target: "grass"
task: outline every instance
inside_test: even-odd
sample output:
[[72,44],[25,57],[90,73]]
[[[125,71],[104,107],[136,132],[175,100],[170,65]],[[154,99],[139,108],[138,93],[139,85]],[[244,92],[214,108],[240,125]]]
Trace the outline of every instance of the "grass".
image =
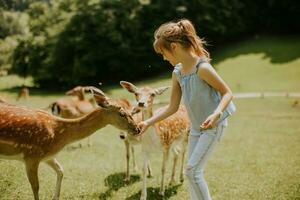
[[[291,200],[300,199],[300,129],[299,123],[300,117],[300,105],[292,107],[293,103],[300,99],[292,98],[266,98],[264,99],[236,99],[237,113],[230,118],[228,129],[207,165],[205,173],[213,199],[218,200]],[[131,182],[126,186],[123,181],[125,169],[125,148],[118,135],[118,130],[109,126],[98,131],[90,137],[94,146],[79,148],[73,145],[66,148],[56,156],[64,168],[65,174],[62,186],[61,199],[111,200],[132,200],[139,199],[141,187],[141,179],[139,174],[133,174]],[[295,55],[279,58],[281,54],[275,54],[280,49],[287,50],[291,47],[299,52],[300,45],[293,47],[300,39],[291,39],[261,38],[254,41],[250,40],[237,44],[215,53],[215,66],[220,74],[235,92],[268,91],[300,91],[299,68],[300,58]],[[26,200],[32,199],[32,192],[26,177],[24,167],[21,162],[8,160],[0,160],[0,200]],[[160,179],[161,154],[154,154],[151,158],[154,174],[153,178],[148,179],[148,187],[149,199],[159,199],[182,200],[188,199],[188,188],[186,182],[182,185],[178,184],[168,188],[165,197],[161,198],[158,194]],[[37,108],[46,107],[49,103],[62,95],[61,93],[49,94],[36,91],[28,101],[14,102],[15,90],[10,88],[23,83],[5,85],[5,80],[0,77],[0,89],[1,95],[6,97],[15,103]],[[40,181],[40,193],[41,199],[50,199],[54,189],[56,176],[48,166],[41,164],[39,173]],[[149,84],[154,87],[170,85],[170,74],[155,79],[137,83],[137,85]],[[112,97],[126,97],[133,101],[133,97],[124,90],[115,87],[111,89],[105,88],[106,92]],[[138,164],[141,166],[140,146],[136,146]],[[158,98],[163,101],[168,100],[170,90]],[[168,170],[166,178],[170,178],[170,170]],[[19,81],[17,77],[8,80]]]
[[[280,98],[272,99],[246,99],[236,100],[238,111],[230,120],[230,126],[220,144],[215,151],[213,158],[209,161],[206,170],[206,178],[214,199],[231,200],[248,200],[257,199],[266,200],[295,199],[299,198],[300,163],[299,157],[300,147],[299,127],[300,107],[291,108],[295,99]],[[118,136],[118,131],[111,126],[98,131],[92,137],[93,147],[84,146],[83,148],[67,147],[57,156],[64,168],[65,172],[62,189],[62,199],[138,199],[141,186],[140,176],[135,174],[132,181],[129,185],[125,185],[122,180],[124,176],[125,166],[125,148]],[[16,161],[0,160],[0,199],[11,200],[32,199],[31,189],[25,175],[24,165]],[[42,163],[40,167],[40,189],[41,199],[49,199],[54,189],[55,181],[55,176],[51,169]],[[148,180],[148,187],[150,199],[161,199],[158,194],[158,190],[160,179],[161,154],[154,154],[151,160],[154,170],[154,177]],[[184,185],[176,185],[168,189],[166,199],[186,199],[188,194],[186,182]],[[137,159],[141,161],[140,153]],[[167,176],[171,176],[169,170]],[[136,148],[139,153],[140,147]]]
[[228,47],[221,48],[212,55],[215,56],[213,62],[218,71],[234,92],[260,92],[267,91],[276,92],[280,91],[293,92],[300,92],[300,86],[299,82],[300,72],[300,37],[277,37],[262,37],[250,38],[249,40],[240,42]]

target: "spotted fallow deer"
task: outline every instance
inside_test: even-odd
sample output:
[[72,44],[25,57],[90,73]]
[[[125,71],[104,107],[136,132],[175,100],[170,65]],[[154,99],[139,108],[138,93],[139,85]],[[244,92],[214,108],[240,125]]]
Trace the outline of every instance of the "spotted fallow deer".
[[59,198],[63,174],[63,169],[54,156],[67,145],[91,135],[97,130],[102,128],[109,124],[133,134],[138,134],[139,130],[131,115],[121,107],[111,104],[104,98],[95,94],[95,100],[100,106],[90,113],[80,118],[74,119],[66,119],[54,116],[44,111],[21,107],[5,103],[0,103],[0,158],[13,159],[21,160],[25,163],[28,180],[30,182],[35,200],[39,200],[39,192],[38,169],[40,162],[44,162],[50,166],[57,174],[56,188],[53,199],[58,200]]
[[[135,150],[132,142],[129,141],[127,132],[123,131],[120,132],[120,137],[124,142],[125,147],[126,151],[126,172],[124,180],[125,182],[129,182],[130,180],[130,157],[132,157],[133,170],[134,172],[138,171],[138,168],[136,163],[135,154]],[[108,99],[109,102],[120,106],[126,110],[131,113],[133,118],[136,123],[140,122],[142,118],[141,113],[133,113],[133,111],[134,107],[132,105],[128,100],[124,99]],[[149,172],[149,176],[151,176],[151,173],[150,162],[148,166]],[[134,141],[139,141],[139,137],[135,137],[136,140]]]
[[89,86],[78,86],[66,92],[66,95],[75,97],[78,99],[73,99],[63,98],[56,101],[49,106],[51,109],[52,113],[58,116],[65,118],[77,118],[82,116],[90,112],[94,109],[95,109],[94,100],[93,98],[88,100],[85,97],[85,91],[88,90]]
[[[129,182],[130,180],[130,158],[132,157],[133,168],[133,172],[137,172],[138,168],[136,163],[134,145],[140,144],[141,138],[140,136],[132,136],[126,132],[121,130],[120,134],[120,138],[124,141],[126,152],[126,172],[124,180],[125,182]],[[123,98],[119,99],[106,99],[112,104],[118,105],[121,107],[132,114],[134,121],[138,123],[142,120],[142,113],[138,111],[140,110],[137,108],[133,107],[131,103],[127,100]],[[100,94],[101,96],[102,91],[97,88],[93,87],[89,87],[89,89],[93,91],[96,94]],[[150,164],[150,162],[148,162],[148,177],[152,177],[152,172]]]
[[[66,92],[66,95],[75,97],[75,99],[65,98],[60,99],[51,104],[50,103],[51,113],[55,115],[64,118],[74,119],[75,118],[81,117],[91,112],[96,108],[96,104],[94,98],[88,99],[86,99],[85,94],[86,90],[88,90],[89,86],[78,86]],[[88,146],[91,146],[91,142],[89,137],[88,136],[87,141]],[[81,140],[78,147],[82,147],[82,141]]]
[[[142,135],[141,139],[143,159],[143,186],[141,195],[141,199],[145,200],[147,197],[146,181],[147,165],[149,158],[149,154],[159,149],[163,153],[162,168],[162,173],[160,191],[160,195],[164,195],[165,189],[164,183],[165,181],[164,177],[165,175],[167,161],[170,153],[173,153],[174,157],[174,161],[173,166],[170,184],[175,183],[175,171],[179,154],[181,155],[180,181],[183,182],[183,166],[186,149],[189,130],[189,121],[186,110],[184,106],[180,106],[177,112],[171,116],[157,123],[151,127]],[[162,94],[168,87],[162,87],[155,89],[148,87],[143,87],[139,88],[131,83],[125,81],[121,81],[120,83],[122,87],[128,90],[129,92],[134,94],[137,102],[138,108],[142,110],[142,120],[145,120],[153,116],[153,101],[156,95]],[[167,107],[162,107],[154,111],[154,115],[155,114],[160,112]],[[135,138],[133,137],[128,137],[131,142],[130,138]]]

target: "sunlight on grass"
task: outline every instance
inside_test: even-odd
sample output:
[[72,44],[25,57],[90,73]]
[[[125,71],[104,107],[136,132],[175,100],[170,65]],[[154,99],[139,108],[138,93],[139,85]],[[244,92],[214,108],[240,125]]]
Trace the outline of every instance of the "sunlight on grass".
[[[299,196],[300,164],[299,156],[300,148],[299,126],[300,108],[291,106],[295,99],[289,98],[276,98],[272,99],[250,99],[236,100],[238,111],[230,120],[230,126],[220,144],[217,148],[213,157],[208,163],[206,170],[206,177],[214,199],[231,200],[248,200],[259,199],[263,200],[284,199],[294,199]],[[126,186],[122,181],[125,170],[125,148],[118,135],[118,130],[110,126],[95,133],[91,138],[93,143],[92,147],[75,148],[67,147],[57,156],[64,168],[65,172],[62,189],[62,199],[138,199],[141,187],[141,182],[139,174],[133,174],[133,181]],[[31,190],[25,174],[24,167],[20,162],[14,161],[0,160],[0,199],[28,200],[32,198]],[[41,182],[40,191],[42,199],[48,199],[54,190],[55,180],[55,173],[43,163],[40,168],[40,178]],[[155,199],[159,199],[157,191],[159,187],[160,177],[161,155],[155,154],[150,157],[154,171],[154,177],[148,180],[149,194],[154,195]],[[167,199],[186,199],[188,194],[186,182],[181,186],[174,186]],[[140,146],[136,149],[139,168],[141,164]],[[167,175],[167,181],[170,176],[170,163]]]
[[[205,175],[214,200],[289,200],[300,199],[300,128],[299,124],[300,116],[300,105],[294,104],[300,99],[286,98],[242,99],[234,99],[238,112],[228,120],[230,125],[211,159],[207,165]],[[140,174],[132,174],[132,181],[126,185],[123,181],[125,169],[125,146],[119,138],[119,131],[111,126],[107,126],[91,136],[92,148],[84,145],[81,149],[74,145],[66,147],[57,157],[65,170],[62,186],[61,199],[75,200],[79,199],[94,200],[104,199],[119,200],[123,199],[132,200],[139,199],[142,184]],[[247,41],[230,48],[225,48],[223,54],[216,52],[216,69],[223,78],[230,86],[234,92],[252,92],[267,91],[300,92],[300,59],[297,53],[280,55],[280,47],[286,51],[290,50],[293,43],[298,44],[300,40],[287,40],[281,43],[275,38],[269,40],[263,39],[259,42]],[[0,199],[9,200],[29,200],[33,198],[29,182],[26,177],[24,166],[21,162],[0,159]],[[63,92],[51,93],[41,90],[34,90],[28,100],[15,101],[17,89],[13,89],[23,84],[23,80],[15,76],[0,77],[0,96],[5,97],[11,102],[20,105],[36,108],[45,108],[53,101],[63,96]],[[188,190],[186,181],[181,185],[175,185],[168,188],[166,192],[166,197],[162,198],[158,194],[160,179],[162,155],[155,154],[150,157],[154,174],[153,178],[148,179],[148,191],[150,199],[160,200],[158,199],[182,200],[188,199]],[[54,190],[56,178],[54,173],[46,164],[41,164],[39,174],[41,199],[50,199]],[[164,74],[156,78],[134,83],[138,86],[148,85],[152,87],[166,86],[171,84],[171,69],[169,74]],[[123,89],[118,85],[102,88],[112,98],[127,98],[134,102],[134,96]],[[163,94],[157,97],[157,101],[168,102],[170,94],[170,89]],[[141,148],[137,145],[136,150],[138,164],[141,170]],[[32,79],[26,79],[26,84],[32,87]],[[168,181],[170,176],[170,164],[165,180]],[[291,49],[295,50],[300,47]]]

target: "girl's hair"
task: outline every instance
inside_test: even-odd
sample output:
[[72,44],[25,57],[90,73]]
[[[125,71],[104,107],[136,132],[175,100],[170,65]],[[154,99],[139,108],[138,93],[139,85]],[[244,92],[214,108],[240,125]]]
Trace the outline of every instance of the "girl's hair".
[[183,47],[188,49],[192,48],[198,56],[202,57],[206,57],[208,60],[210,57],[209,52],[205,50],[204,45],[206,44],[205,41],[198,36],[192,22],[187,19],[180,19],[179,21],[175,22],[173,21],[162,24],[155,32],[154,35],[155,40],[153,44],[154,50],[158,53],[162,54],[162,49],[171,50],[170,43],[175,42],[180,43]]

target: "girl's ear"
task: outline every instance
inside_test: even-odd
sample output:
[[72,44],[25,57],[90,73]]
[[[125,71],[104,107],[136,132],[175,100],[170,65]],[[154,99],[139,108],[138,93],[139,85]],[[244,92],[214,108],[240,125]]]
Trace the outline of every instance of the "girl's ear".
[[173,51],[177,49],[178,45],[177,43],[172,42],[170,45],[170,46],[172,50]]

